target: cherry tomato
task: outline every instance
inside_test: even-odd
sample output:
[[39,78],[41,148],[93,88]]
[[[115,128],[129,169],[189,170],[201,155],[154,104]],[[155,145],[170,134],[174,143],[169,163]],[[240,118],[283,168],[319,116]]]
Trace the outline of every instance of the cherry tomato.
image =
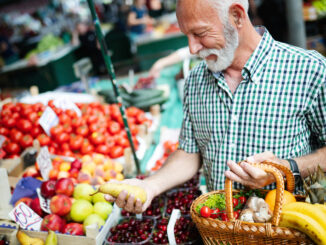
[[11,140],[17,143],[19,143],[21,138],[23,137],[23,133],[18,130],[14,128],[14,130],[13,128],[10,132],[10,136]]
[[98,132],[94,132],[90,137],[91,144],[92,142],[95,145],[99,145],[104,143],[105,142],[105,138],[104,135]]
[[61,144],[61,147],[60,147],[63,153],[65,151],[70,151],[70,147],[69,143],[65,143]]
[[223,222],[224,221],[229,221],[229,218],[228,218],[226,213],[224,212],[220,214],[220,216]]
[[234,211],[233,214],[234,214],[234,218],[237,219],[239,218],[239,212],[241,211],[237,210],[239,211]]
[[60,124],[64,125],[65,124],[71,124],[71,119],[67,114],[63,113],[59,116],[59,120]]
[[20,143],[21,147],[25,148],[29,147],[33,145],[33,139],[31,135],[24,135],[21,139],[19,143]]
[[31,129],[30,134],[33,135],[31,136],[35,138],[43,132],[43,129],[39,126],[35,126]]
[[109,154],[111,158],[117,158],[123,156],[124,151],[123,147],[115,145],[115,146],[112,147],[112,149],[110,149],[110,153]]
[[245,204],[247,199],[246,198],[245,196],[241,196],[240,195],[239,200],[241,204]]
[[66,114],[71,118],[77,118],[77,114],[74,110],[68,109],[65,111],[65,115]]
[[208,207],[207,206],[203,206],[200,210],[200,212],[201,216],[205,218],[209,218],[210,216],[213,211]]
[[83,121],[81,117],[76,117],[72,119],[71,124],[74,128],[77,128],[82,125],[82,121]]
[[38,114],[36,113],[38,112],[32,111],[31,113],[27,115],[27,119],[33,124],[35,124],[35,123],[39,118]]
[[115,141],[114,138],[109,136],[110,137],[106,137],[106,139],[105,144],[110,148],[111,148],[115,145]]
[[45,134],[40,134],[37,138],[37,139],[39,142],[41,146],[47,146],[49,145],[51,140],[50,137],[49,137]]
[[88,127],[85,125],[83,126],[81,126],[77,128],[76,133],[84,137],[86,137],[88,135],[89,131]]
[[210,217],[211,218],[215,219],[219,217],[220,216],[220,212],[219,208],[214,208],[216,209],[213,209],[211,214]]
[[233,203],[233,207],[236,207],[238,204],[238,199],[234,198],[232,200]]
[[95,150],[96,152],[106,155],[108,155],[110,151],[110,148],[106,145],[105,145],[101,144],[103,145],[98,145]]
[[15,127],[16,123],[16,120],[14,118],[10,117],[6,116],[8,117],[4,117],[2,120],[3,125],[7,128],[11,128]]
[[6,144],[4,149],[5,149],[7,153],[12,154],[16,154],[20,153],[21,149],[19,145],[17,143],[13,142],[8,142],[10,143]]
[[124,137],[119,135],[119,136],[117,137],[116,144],[122,146],[120,147],[126,148],[130,146],[128,139],[127,139]]
[[67,123],[63,125],[63,128],[64,132],[69,133],[67,134],[71,134],[73,130],[71,124]]
[[62,144],[69,141],[70,140],[70,136],[66,133],[64,132],[60,134],[55,137],[55,139],[56,139],[58,143]]
[[112,105],[111,106],[111,116],[113,119],[118,120],[121,116],[120,110],[118,105],[116,104]]
[[89,116],[88,116],[87,120],[87,124],[90,125],[97,122],[98,121],[98,117],[95,115],[91,115]]
[[84,155],[88,154],[93,153],[94,149],[94,147],[88,142],[84,142],[81,148],[81,153]]
[[8,136],[10,132],[9,129],[8,129],[4,127],[0,127],[0,135],[7,136]]

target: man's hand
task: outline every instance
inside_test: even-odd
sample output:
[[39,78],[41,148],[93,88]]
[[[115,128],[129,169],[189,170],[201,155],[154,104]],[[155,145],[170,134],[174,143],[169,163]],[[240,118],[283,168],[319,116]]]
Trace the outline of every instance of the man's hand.
[[135,200],[135,197],[131,194],[127,200],[127,196],[128,192],[126,191],[122,191],[117,198],[115,198],[110,195],[105,195],[105,199],[110,202],[114,202],[116,203],[118,207],[122,208],[128,212],[137,213],[141,213],[145,211],[150,205],[152,201],[156,194],[155,190],[152,185],[147,184],[144,180],[134,179],[127,179],[120,182],[118,183],[123,183],[131,185],[138,186],[144,189],[145,190],[147,195],[146,201],[143,205],[142,203],[139,199]]
[[240,165],[237,164],[233,161],[228,161],[227,164],[230,169],[224,173],[226,177],[235,182],[240,183],[253,189],[259,189],[276,181],[273,176],[259,168],[251,166],[248,162],[254,163],[260,163],[267,160],[284,166],[289,167],[289,163],[285,160],[278,159],[272,152],[265,152],[263,153],[257,154],[247,158],[246,160],[247,162],[241,162]]

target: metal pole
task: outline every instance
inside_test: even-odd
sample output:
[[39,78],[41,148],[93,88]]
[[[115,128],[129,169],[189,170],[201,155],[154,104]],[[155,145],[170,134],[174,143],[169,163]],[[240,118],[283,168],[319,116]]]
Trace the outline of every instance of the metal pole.
[[125,112],[125,108],[122,102],[123,102],[118,89],[116,78],[113,65],[110,57],[108,54],[108,50],[104,39],[103,34],[97,14],[95,10],[94,4],[92,0],[87,0],[91,13],[93,22],[95,26],[96,35],[101,47],[101,52],[105,62],[112,85],[120,110],[123,120],[125,128],[128,138],[132,151],[136,166],[137,170],[137,173],[140,174],[140,166],[138,158],[137,158],[135,149],[134,145],[127,120]]
[[303,1],[301,0],[284,0],[286,5],[286,15],[288,26],[289,39],[289,43],[293,45],[298,46],[302,48],[306,48],[306,40],[305,23],[303,17]]

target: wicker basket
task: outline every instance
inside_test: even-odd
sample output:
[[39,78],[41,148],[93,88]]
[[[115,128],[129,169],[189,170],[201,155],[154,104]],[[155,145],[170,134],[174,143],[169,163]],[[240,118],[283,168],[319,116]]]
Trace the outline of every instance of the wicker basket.
[[[284,185],[284,180],[280,170],[285,174],[287,182],[287,191],[294,192],[294,178],[291,171],[288,168],[266,161],[260,164],[253,164],[253,165],[262,169],[269,173],[273,174],[276,180],[276,201],[273,216],[271,223],[251,223],[233,219],[233,214],[232,193],[235,194],[240,192],[236,190],[232,191],[232,182],[228,179],[226,179],[225,186],[225,190],[215,191],[204,194],[197,198],[193,203],[191,207],[191,216],[197,227],[205,244],[246,244],[272,244],[276,245],[281,244],[315,244],[306,235],[296,230],[278,226],[280,219],[281,209],[283,201]],[[203,218],[195,211],[195,207],[199,204],[204,202],[211,194],[225,193],[226,199],[226,209],[227,215],[230,221],[222,221],[210,218]],[[296,196],[297,200],[302,200],[303,196]]]

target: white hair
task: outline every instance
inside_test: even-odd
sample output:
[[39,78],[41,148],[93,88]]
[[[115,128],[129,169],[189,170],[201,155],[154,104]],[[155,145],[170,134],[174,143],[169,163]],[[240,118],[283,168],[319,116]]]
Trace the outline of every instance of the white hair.
[[248,0],[210,0],[215,8],[217,9],[219,16],[219,17],[223,24],[224,22],[225,24],[228,19],[229,13],[229,9],[231,5],[236,3],[242,5],[246,12],[247,13],[249,9],[249,4]]

